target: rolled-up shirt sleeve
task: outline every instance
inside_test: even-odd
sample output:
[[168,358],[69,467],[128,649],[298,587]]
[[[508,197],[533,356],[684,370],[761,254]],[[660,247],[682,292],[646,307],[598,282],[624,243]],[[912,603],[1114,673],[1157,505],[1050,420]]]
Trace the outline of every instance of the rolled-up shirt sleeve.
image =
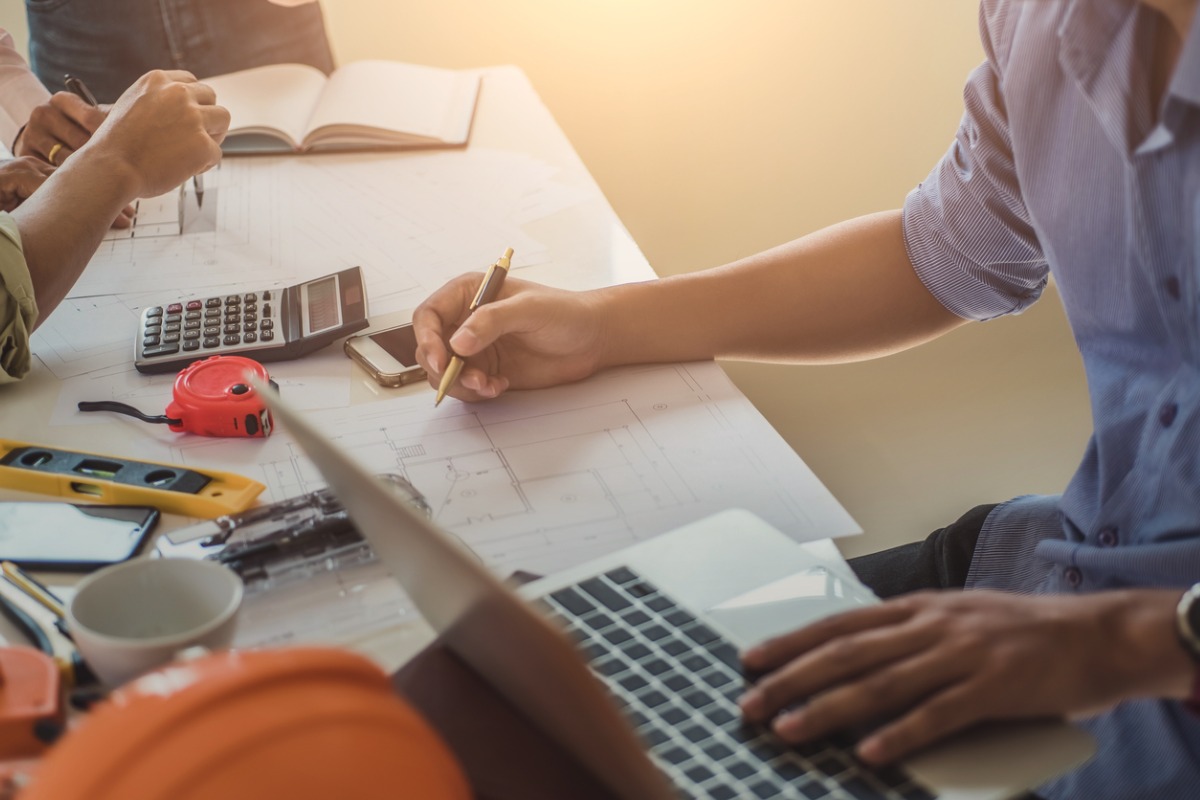
[[0,213],[0,384],[17,381],[26,375],[30,369],[31,359],[29,339],[38,315],[31,278],[21,246],[20,237],[15,220],[7,213]]
[[1048,266],[1020,192],[1002,91],[985,22],[984,45],[989,58],[971,74],[964,91],[965,111],[954,142],[926,180],[907,196],[903,213],[903,230],[908,256],[925,287],[949,310],[964,319],[984,320],[1022,311],[1038,299],[1047,280]]
[[10,150],[19,131],[26,123],[34,108],[50,99],[50,94],[31,70],[16,49],[11,35],[0,27],[0,141]]

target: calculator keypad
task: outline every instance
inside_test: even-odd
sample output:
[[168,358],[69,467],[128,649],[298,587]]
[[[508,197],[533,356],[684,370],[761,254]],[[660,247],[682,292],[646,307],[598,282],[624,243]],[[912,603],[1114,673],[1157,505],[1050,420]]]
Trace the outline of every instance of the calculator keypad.
[[271,291],[262,292],[197,299],[144,309],[141,336],[142,358],[148,359],[175,355],[181,351],[211,350],[270,342],[275,338]]

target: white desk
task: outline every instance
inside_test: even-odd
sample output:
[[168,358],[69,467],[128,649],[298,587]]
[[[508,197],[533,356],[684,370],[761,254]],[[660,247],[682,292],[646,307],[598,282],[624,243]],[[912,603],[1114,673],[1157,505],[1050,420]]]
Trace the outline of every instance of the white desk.
[[[358,200],[356,186],[332,187],[326,176],[338,170],[390,162],[403,163],[432,155],[453,163],[459,187],[472,185],[472,168],[486,169],[490,163],[474,164],[472,154],[507,153],[530,157],[530,165],[548,165],[555,170],[552,181],[579,195],[569,208],[523,225],[529,236],[544,245],[546,253],[531,267],[518,249],[513,275],[567,288],[580,289],[655,277],[645,259],[523,74],[514,67],[486,69],[468,149],[365,154],[227,158],[226,167],[269,172],[274,164],[292,160],[311,168],[312,185],[325,194],[314,198],[271,198],[272,210],[291,200],[294,209],[307,208],[306,219],[295,221],[296,231],[288,231],[281,225],[258,236],[295,233],[295,243],[253,243],[250,248],[225,247],[223,254],[234,252],[245,259],[288,262],[271,265],[283,283],[305,279],[358,263],[354,258],[362,249],[357,231],[317,223],[336,213],[344,203]],[[37,368],[20,384],[0,388],[0,432],[8,436],[83,446],[76,430],[51,425],[51,415],[61,384],[47,369]],[[402,304],[412,308],[447,279],[466,271],[484,269],[503,249],[492,242],[503,241],[502,232],[447,228],[445,238],[480,239],[479,252],[491,254],[481,261],[413,271]],[[122,426],[89,426],[85,443],[93,449],[122,448],[128,433]],[[186,265],[172,264],[161,270],[137,265],[147,282],[179,273]],[[320,226],[321,252],[316,263],[302,263],[313,249],[303,236]],[[221,208],[225,228],[253,224],[237,217],[249,212]],[[409,253],[389,253],[375,258],[374,268],[390,268],[385,259],[417,258]],[[486,194],[493,176],[479,173],[475,192]],[[324,260],[331,250],[348,254],[341,264]],[[304,192],[306,176],[299,176],[288,187],[291,191]],[[362,224],[389,225],[386,219],[362,220]],[[50,319],[56,321],[67,313],[61,307]],[[132,342],[134,327],[127,332]],[[225,287],[217,283],[214,293]],[[199,269],[214,269],[205,263]]]
[[[158,250],[102,249],[80,285],[97,285],[96,275],[111,275],[116,285],[134,278],[155,285],[215,276],[267,268],[275,279],[290,284],[362,262],[367,272],[369,299],[386,286],[388,307],[412,307],[454,274],[485,267],[517,235],[530,244],[514,258],[514,275],[575,290],[654,277],[652,270],[523,74],[513,67],[486,70],[469,147],[464,150],[229,159],[205,194],[216,233],[188,233]],[[667,403],[635,405],[616,394],[607,404],[639,425],[620,441],[602,443],[613,452],[639,450],[639,464],[603,477],[610,495],[614,480],[649,477],[660,481],[654,489],[628,492],[629,504],[647,507],[671,492],[687,498],[667,512],[643,514],[649,527],[581,547],[579,556],[657,532],[734,504],[752,508],[801,540],[852,532],[855,526],[783,442],[712,364],[689,371],[683,367],[666,377],[686,387],[688,409],[665,428],[649,428],[645,417],[666,414]],[[0,388],[0,437],[142,460],[180,463],[180,435],[126,418],[70,419],[70,396],[88,376],[73,376],[60,363],[58,375],[40,364],[23,383]],[[426,386],[382,392],[334,346],[312,358],[270,366],[272,374],[301,387],[320,370],[325,384],[348,394],[349,417],[368,415],[396,398],[430,392]],[[409,188],[378,179],[386,173],[421,181],[431,200],[483,208],[499,176],[534,177],[547,191],[534,191],[506,228],[480,216],[444,214],[434,221],[410,204],[410,216],[391,203]],[[725,435],[727,447],[737,451],[749,430],[758,449],[712,467],[702,486],[685,468],[650,476],[660,455],[672,446],[694,448],[681,456],[698,464],[723,458],[706,450],[698,441]],[[236,454],[248,468],[264,464],[266,448],[281,446],[276,435],[269,442],[190,439],[187,463],[205,466],[204,454]],[[136,403],[148,413],[160,413],[169,397],[170,380],[133,375],[121,343],[119,370],[136,390]],[[428,635],[418,624],[387,637],[373,637],[363,648],[392,667]],[[84,299],[61,306],[49,322],[86,325],[99,301]],[[234,193],[231,181],[244,179],[254,170],[257,190],[275,192],[267,199]],[[131,343],[137,326],[118,305],[114,333]],[[625,523],[600,519],[582,521],[576,529],[595,532]],[[591,383],[576,390],[576,397],[601,397],[603,387]],[[45,499],[2,488],[0,499]],[[443,257],[444,253],[478,252],[470,263]],[[232,284],[212,285],[212,295],[236,290]],[[107,378],[83,389],[94,392],[110,385]],[[814,530],[814,521],[834,522],[831,529]],[[181,526],[182,519],[165,519],[164,529]],[[380,213],[363,200],[378,195]],[[710,479],[723,468],[731,481]],[[351,205],[367,212],[343,213]],[[128,241],[104,246],[130,248]],[[394,235],[403,224],[413,230]]]

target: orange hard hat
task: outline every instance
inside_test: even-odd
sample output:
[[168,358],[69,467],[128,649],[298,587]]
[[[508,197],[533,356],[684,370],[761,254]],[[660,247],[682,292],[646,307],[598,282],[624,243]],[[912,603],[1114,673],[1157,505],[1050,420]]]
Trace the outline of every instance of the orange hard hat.
[[394,694],[386,674],[365,658],[345,651],[319,648],[210,653],[192,661],[179,661],[138,678],[115,691],[46,754],[19,800],[259,800],[266,798],[313,800],[340,797],[362,799],[409,797],[425,800],[468,800],[471,795],[466,779],[445,744],[414,710]]

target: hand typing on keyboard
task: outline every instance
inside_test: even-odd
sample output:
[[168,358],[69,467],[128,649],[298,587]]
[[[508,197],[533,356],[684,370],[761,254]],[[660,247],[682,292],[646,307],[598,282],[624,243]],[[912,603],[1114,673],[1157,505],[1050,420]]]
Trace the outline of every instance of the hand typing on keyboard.
[[835,737],[790,749],[761,725],[743,725],[735,702],[745,689],[737,649],[649,581],[623,566],[549,594],[545,610],[570,632],[659,766],[686,796],[726,800],[737,798],[824,798],[833,784],[841,787],[835,795],[874,800],[929,800],[929,794],[900,769],[869,770],[850,756],[846,737]]
[[979,721],[1056,716],[1099,711],[1136,697],[1188,697],[1194,667],[1176,639],[1173,615],[1178,591],[1128,590],[1077,596],[1028,596],[986,591],[920,592],[829,618],[746,651],[742,659],[747,668],[770,673],[738,700],[744,714],[751,721],[771,722],[774,731],[788,742],[799,743],[891,715],[892,719],[860,741],[856,753],[867,763],[887,763]]

